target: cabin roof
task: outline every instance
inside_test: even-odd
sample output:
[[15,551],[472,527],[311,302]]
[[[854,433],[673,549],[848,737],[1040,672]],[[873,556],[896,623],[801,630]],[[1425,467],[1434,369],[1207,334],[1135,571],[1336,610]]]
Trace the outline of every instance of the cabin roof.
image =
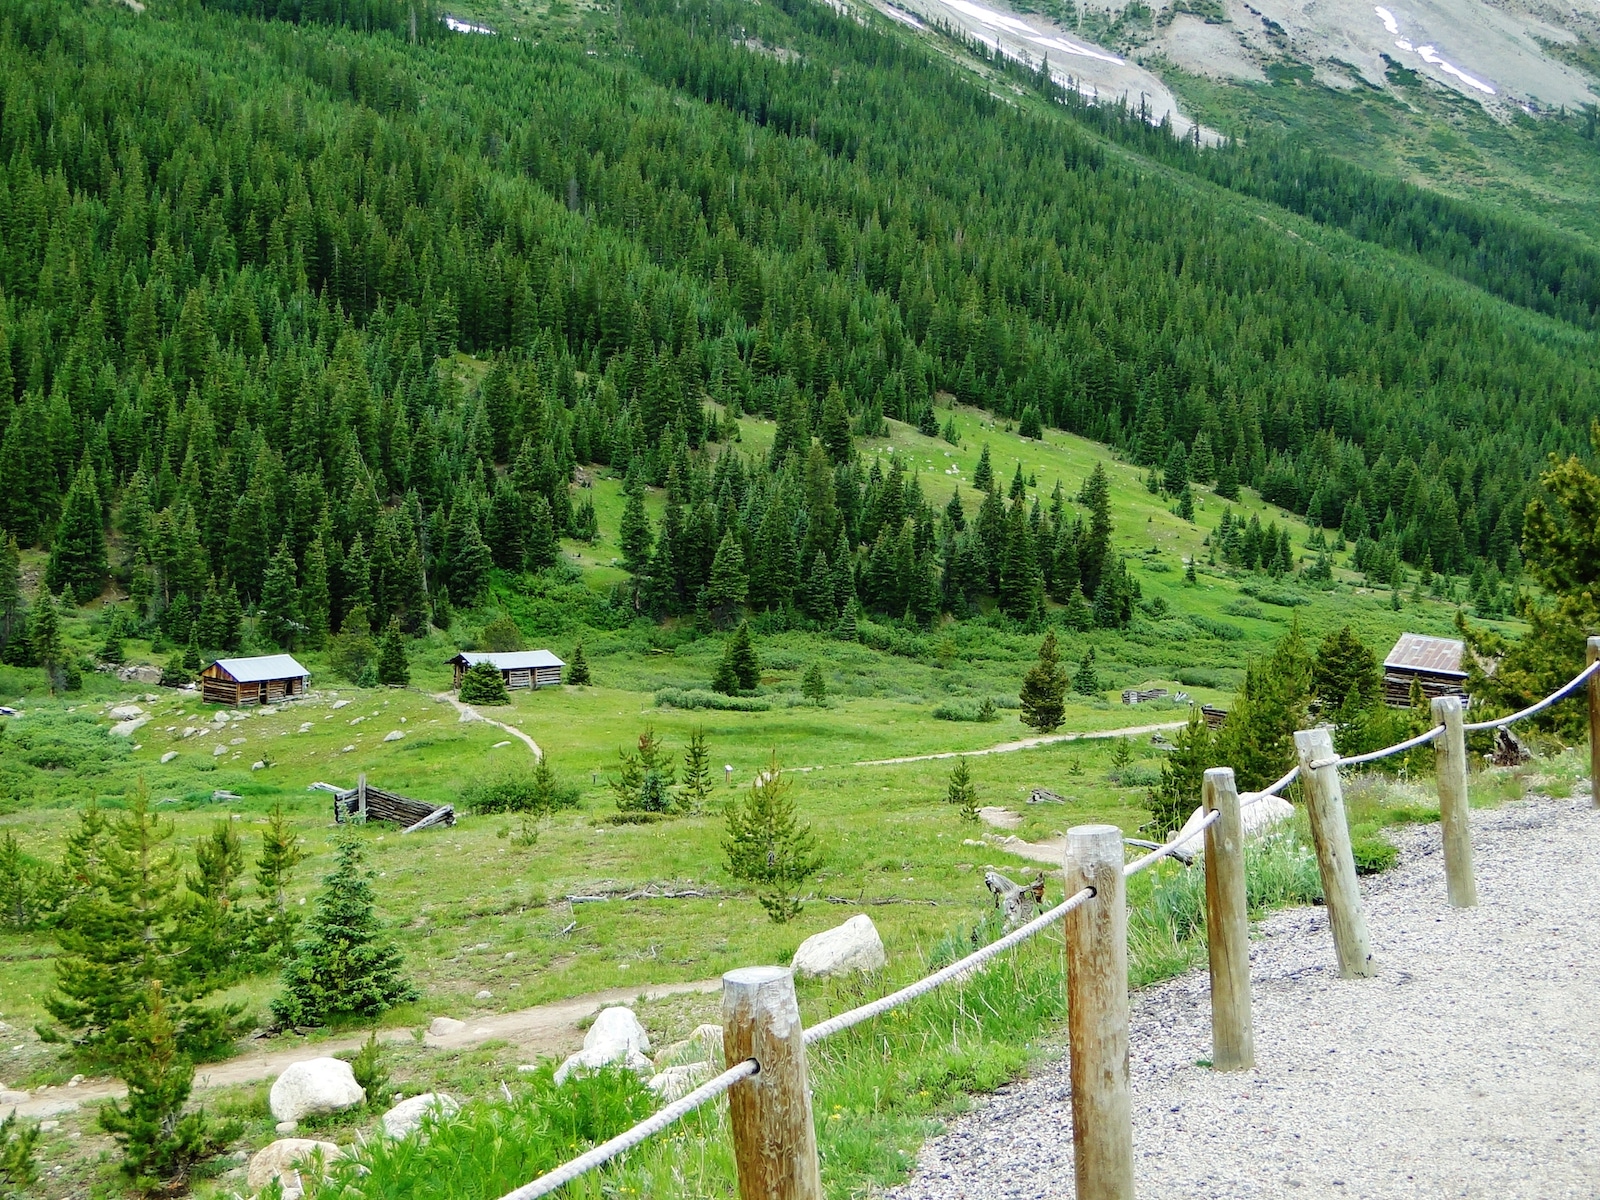
[[1461,667],[1465,644],[1459,640],[1407,633],[1403,633],[1384,661],[1384,668],[1465,678],[1467,674]]
[[547,649],[538,650],[494,653],[486,652],[461,652],[449,661],[463,663],[469,667],[488,660],[500,671],[561,667],[566,664]]
[[220,669],[237,682],[244,683],[309,676],[309,671],[289,654],[222,659],[216,659],[212,665]]

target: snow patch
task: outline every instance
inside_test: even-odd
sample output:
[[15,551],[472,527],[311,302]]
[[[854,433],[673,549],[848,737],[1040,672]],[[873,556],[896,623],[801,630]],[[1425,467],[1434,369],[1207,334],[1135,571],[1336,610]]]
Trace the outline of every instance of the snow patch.
[[1435,46],[1429,44],[1417,46],[1409,39],[1401,36],[1398,20],[1390,10],[1381,6],[1375,6],[1374,11],[1382,23],[1387,33],[1396,38],[1395,46],[1404,52],[1417,54],[1424,62],[1458,79],[1466,85],[1490,96],[1497,95],[1496,87],[1473,76],[1457,67],[1438,54]]

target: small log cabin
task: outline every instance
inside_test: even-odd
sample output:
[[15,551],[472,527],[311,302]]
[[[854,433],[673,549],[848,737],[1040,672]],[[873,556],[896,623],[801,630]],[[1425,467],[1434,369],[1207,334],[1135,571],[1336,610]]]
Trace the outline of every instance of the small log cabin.
[[483,652],[461,652],[449,661],[454,669],[454,687],[459,688],[466,671],[472,666],[484,661],[490,662],[499,670],[508,689],[528,689],[559,685],[562,681],[561,672],[565,664],[549,650],[539,650],[495,653]]
[[1461,668],[1465,647],[1461,640],[1403,633],[1384,661],[1383,689],[1385,703],[1396,708],[1409,708],[1413,679],[1419,683],[1424,696],[1428,699],[1443,695],[1462,695],[1465,704],[1469,699],[1463,687],[1468,673]]
[[202,699],[207,702],[232,705],[277,703],[288,698],[305,694],[309,672],[289,654],[215,660],[201,672]]

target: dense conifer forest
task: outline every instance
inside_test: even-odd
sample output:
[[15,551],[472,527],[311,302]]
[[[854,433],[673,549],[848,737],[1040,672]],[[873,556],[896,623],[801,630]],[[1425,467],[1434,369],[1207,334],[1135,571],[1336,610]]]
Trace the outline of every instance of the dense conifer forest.
[[[1244,485],[1342,535],[1379,580],[1405,562],[1448,572],[1515,570],[1522,511],[1546,455],[1580,448],[1594,412],[1600,265],[1581,247],[1286,146],[1193,148],[1123,112],[1081,108],[1017,67],[995,67],[1015,92],[1001,97],[889,30],[802,1],[624,0],[611,23],[544,40],[444,35],[429,9],[281,5],[259,19],[226,10],[2,0],[0,31],[0,527],[19,545],[49,548],[48,589],[87,602],[114,576],[175,641],[226,650],[250,606],[278,645],[319,644],[356,612],[370,627],[419,630],[437,607],[481,599],[492,571],[552,566],[560,537],[592,538],[597,516],[573,481],[594,465],[626,476],[630,500],[619,534],[631,584],[612,595],[616,619],[693,612],[717,622],[745,604],[831,624],[864,609],[922,620],[988,603],[1025,622],[1058,601],[1069,623],[1125,624],[1137,591],[1108,546],[1104,483],[1025,508],[1023,481],[995,468],[964,492],[858,456],[851,440],[895,417],[936,433],[941,392],[1029,429],[1059,427],[1116,445],[1182,504],[1192,481],[1232,496]],[[1223,549],[1233,562],[1289,571],[1293,557],[1258,527]],[[747,411],[777,419],[777,443],[759,458],[721,443]],[[652,521],[641,499],[647,486],[666,488],[666,515]]]

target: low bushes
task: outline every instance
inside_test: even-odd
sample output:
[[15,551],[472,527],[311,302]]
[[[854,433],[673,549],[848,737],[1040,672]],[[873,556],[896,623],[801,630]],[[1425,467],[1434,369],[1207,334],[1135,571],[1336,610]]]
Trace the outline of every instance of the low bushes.
[[700,709],[747,712],[764,712],[770,710],[772,704],[767,699],[755,697],[726,695],[707,690],[670,687],[656,691],[654,698],[656,706],[690,710]]

